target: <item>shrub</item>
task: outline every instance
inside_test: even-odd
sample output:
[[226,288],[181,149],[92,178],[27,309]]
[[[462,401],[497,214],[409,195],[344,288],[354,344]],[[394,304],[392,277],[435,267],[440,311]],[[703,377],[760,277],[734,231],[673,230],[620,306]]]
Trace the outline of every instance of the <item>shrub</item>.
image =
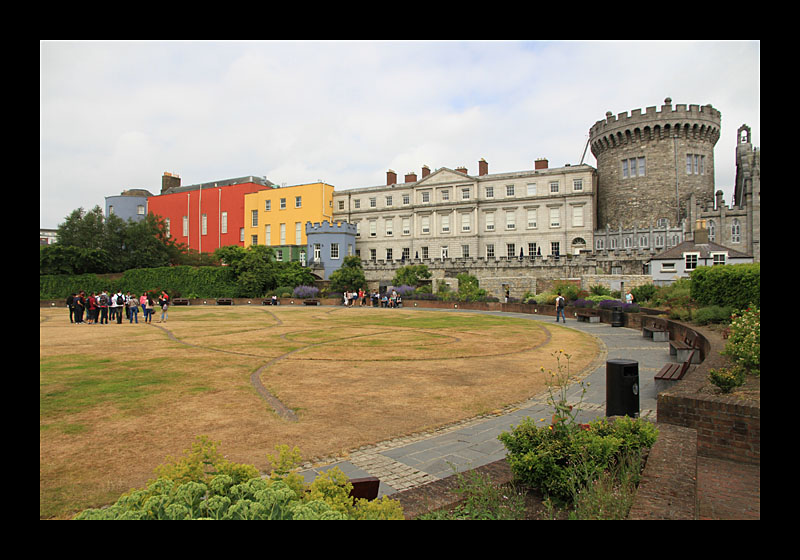
[[593,308],[596,304],[595,302],[589,299],[577,299],[570,304],[577,308]]
[[296,298],[303,298],[305,299],[318,297],[319,293],[319,289],[313,286],[301,286],[303,285],[295,287],[293,291],[292,296]]
[[735,364],[740,366],[750,373],[756,375],[760,375],[760,308],[754,307],[746,310],[739,315],[733,315],[731,323],[731,331],[725,348],[722,353],[732,359]]
[[711,306],[699,308],[694,314],[693,321],[697,324],[702,325],[727,323],[730,321],[731,313],[731,307]]
[[735,388],[743,385],[745,381],[745,372],[743,367],[735,366],[725,367],[717,369],[711,369],[709,375],[709,381],[713,384],[721,389],[723,393],[729,393]]
[[647,302],[654,298],[657,291],[657,288],[652,284],[647,284],[631,289],[631,293],[634,297],[634,301],[641,303]]
[[691,273],[691,296],[698,304],[706,306],[710,305],[727,306],[737,309],[744,309],[751,305],[760,306],[760,263],[705,267],[699,267]]
[[605,286],[600,285],[590,286],[590,291],[591,295],[598,296],[609,296],[611,292],[609,288]]
[[[336,467],[315,479],[307,489],[296,485],[299,478],[291,480],[286,476],[289,468],[299,461],[299,454],[296,449],[289,453],[288,446],[279,446],[278,470],[263,479],[252,465],[227,466],[234,473],[220,472],[220,457],[213,442],[201,436],[183,459],[159,469],[161,475],[144,489],[132,490],[107,508],[87,509],[73,518],[80,520],[184,520],[195,519],[218,520],[294,520],[403,519],[402,509],[398,502],[385,497],[371,502],[363,499],[353,500],[348,496],[352,486],[346,476]],[[240,478],[245,474],[254,472],[255,476]]]
[[573,428],[553,430],[551,426],[537,427],[532,419],[526,418],[510,432],[504,432],[498,437],[507,449],[507,459],[516,480],[540,489],[548,497],[570,503],[586,485],[596,479],[623,454],[652,446],[657,436],[657,429],[646,420],[623,417],[611,422],[603,419],[590,423],[587,429]]
[[614,299],[605,299],[600,301],[598,307],[602,309],[613,309],[617,307],[621,307],[624,305],[622,301]]

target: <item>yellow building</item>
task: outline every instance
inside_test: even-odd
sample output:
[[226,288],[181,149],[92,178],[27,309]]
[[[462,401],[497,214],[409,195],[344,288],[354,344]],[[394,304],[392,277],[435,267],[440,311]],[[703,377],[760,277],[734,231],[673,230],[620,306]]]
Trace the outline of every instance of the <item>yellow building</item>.
[[[324,220],[333,221],[333,202],[334,186],[319,182],[315,183],[269,189],[265,189],[244,195],[244,246],[265,245],[275,247],[279,260],[298,260],[299,251],[305,252],[306,241],[305,226],[306,222],[320,222]],[[278,248],[287,248],[289,251],[279,251]]]

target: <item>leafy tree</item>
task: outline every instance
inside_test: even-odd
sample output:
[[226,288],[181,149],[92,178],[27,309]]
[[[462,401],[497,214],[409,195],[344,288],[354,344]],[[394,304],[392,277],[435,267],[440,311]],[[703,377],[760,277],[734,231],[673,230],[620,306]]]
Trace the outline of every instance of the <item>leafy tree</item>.
[[177,243],[166,234],[166,226],[164,220],[158,216],[148,215],[141,221],[124,221],[117,215],[104,216],[100,207],[96,206],[87,212],[82,208],[75,209],[58,228],[58,242],[40,251],[40,274],[73,274],[118,272],[134,268],[144,268],[164,266],[178,262],[185,249],[185,245]]
[[459,283],[458,294],[459,301],[476,301],[481,298],[486,296],[486,291],[479,288],[479,282],[476,277],[466,273],[457,274],[457,279]]
[[431,279],[431,273],[426,265],[422,264],[416,265],[409,265],[401,267],[398,269],[392,281],[392,285],[399,286],[406,285],[418,287],[425,281]]
[[162,218],[149,213],[144,219],[138,222],[130,221],[121,232],[126,268],[153,268],[168,265],[177,261],[182,251],[182,246],[166,235],[165,223]]
[[362,267],[360,257],[355,255],[345,257],[341,268],[333,272],[330,276],[330,289],[335,292],[343,292],[348,290],[352,291],[367,287],[366,279]]
[[274,263],[276,270],[276,286],[288,286],[295,287],[303,285],[314,285],[315,279],[309,270],[296,261],[290,262],[278,262]]
[[104,219],[102,209],[96,205],[91,211],[87,212],[81,207],[75,210],[66,218],[65,222],[59,225],[57,231],[58,245],[82,248],[102,248],[104,235]]

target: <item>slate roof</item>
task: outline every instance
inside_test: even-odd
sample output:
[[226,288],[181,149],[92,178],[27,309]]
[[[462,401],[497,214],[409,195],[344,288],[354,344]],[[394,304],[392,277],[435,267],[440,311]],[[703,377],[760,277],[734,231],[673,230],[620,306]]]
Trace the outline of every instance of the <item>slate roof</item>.
[[726,252],[729,258],[752,258],[752,256],[709,241],[705,243],[695,243],[692,239],[681,243],[654,256],[649,260],[663,260],[684,259],[684,253],[691,252],[696,252],[700,254],[700,258],[711,258],[711,253]]

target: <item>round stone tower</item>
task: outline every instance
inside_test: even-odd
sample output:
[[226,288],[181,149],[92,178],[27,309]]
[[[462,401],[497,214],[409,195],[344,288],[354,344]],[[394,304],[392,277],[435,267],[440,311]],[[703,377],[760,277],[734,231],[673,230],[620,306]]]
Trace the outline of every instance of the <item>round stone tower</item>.
[[597,201],[597,226],[603,228],[607,226],[628,228],[656,226],[663,219],[673,227],[686,218],[689,195],[695,194],[698,202],[712,202],[714,198],[714,147],[719,138],[721,125],[721,113],[709,104],[705,106],[678,104],[673,108],[671,99],[667,97],[659,112],[655,106],[646,108],[645,114],[639,109],[613,116],[610,111],[590,129],[591,150],[597,160],[598,178]]

